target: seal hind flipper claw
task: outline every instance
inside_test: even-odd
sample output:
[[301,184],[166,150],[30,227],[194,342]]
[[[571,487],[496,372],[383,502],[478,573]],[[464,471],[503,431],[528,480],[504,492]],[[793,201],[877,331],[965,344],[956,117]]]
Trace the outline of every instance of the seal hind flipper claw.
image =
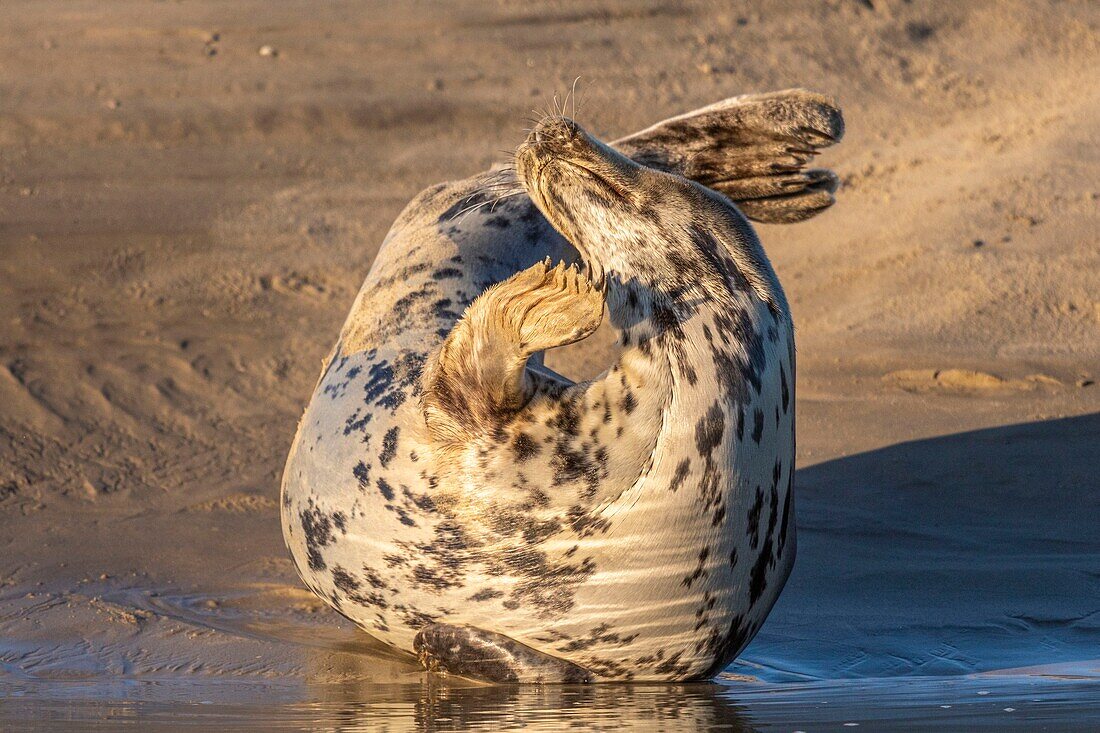
[[444,624],[432,624],[421,629],[414,639],[414,649],[422,665],[429,671],[440,672],[497,683],[540,684],[568,684],[592,682],[592,673],[577,665],[539,652],[506,636],[468,626]]
[[844,134],[843,116],[834,102],[825,96],[798,88],[777,92],[734,97],[684,115],[674,117],[614,143],[619,150],[641,164],[687,177],[722,193],[735,202],[749,219],[769,223],[791,223],[810,218],[832,204],[837,179],[830,172],[803,168],[818,154],[818,150],[838,142]]
[[496,429],[530,398],[531,386],[526,370],[527,359],[537,352],[579,341],[594,332],[602,320],[604,301],[602,292],[577,267],[555,266],[545,259],[483,292],[467,309],[424,370],[422,408],[432,439],[442,443],[459,443],[472,436]]

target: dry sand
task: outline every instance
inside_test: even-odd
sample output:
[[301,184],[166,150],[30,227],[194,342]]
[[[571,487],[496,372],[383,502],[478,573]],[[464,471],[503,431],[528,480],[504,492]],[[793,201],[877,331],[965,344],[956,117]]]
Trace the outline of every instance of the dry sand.
[[[922,3],[885,0],[710,4],[689,2],[424,3],[5,0],[0,6],[0,559],[0,688],[41,699],[98,700],[146,696],[185,700],[390,700],[377,683],[402,681],[423,704],[375,713],[400,727],[431,727],[444,718],[413,665],[391,657],[301,589],[281,541],[276,504],[282,462],[318,371],[392,218],[420,188],[485,168],[521,140],[526,118],[581,76],[579,121],[609,138],[736,93],[805,86],[837,96],[846,114],[848,137],[823,160],[844,182],[834,209],[804,225],[759,227],[792,304],[799,335],[798,564],[773,617],[733,671],[759,681],[725,683],[735,699],[802,679],[850,690],[860,680],[915,676],[1047,680],[1068,675],[1100,680],[1100,385],[1100,147],[1100,5],[1093,2]],[[798,721],[777,707],[593,692],[612,724],[692,710],[693,720]],[[608,360],[606,340],[552,355],[555,366],[572,375],[593,374]],[[495,696],[497,730],[525,706],[563,703]],[[13,720],[34,720],[46,707],[6,707]],[[1029,708],[1006,704],[989,711],[1019,721]],[[1095,700],[1097,684],[1084,684],[1068,700]],[[134,681],[158,681],[157,693],[134,693]]]

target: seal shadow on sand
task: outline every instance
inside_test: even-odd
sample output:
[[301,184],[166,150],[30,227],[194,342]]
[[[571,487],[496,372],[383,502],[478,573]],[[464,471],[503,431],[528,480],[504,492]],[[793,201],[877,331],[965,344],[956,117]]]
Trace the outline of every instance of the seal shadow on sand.
[[795,477],[799,539],[798,558],[789,583],[761,632],[732,669],[767,679],[826,679],[912,675],[939,676],[1089,662],[1094,676],[1100,670],[1100,534],[1100,414],[1005,426],[907,442],[799,469]]

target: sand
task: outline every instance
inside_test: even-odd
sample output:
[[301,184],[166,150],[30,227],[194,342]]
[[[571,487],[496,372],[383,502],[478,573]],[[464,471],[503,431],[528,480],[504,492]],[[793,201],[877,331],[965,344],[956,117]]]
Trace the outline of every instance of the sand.
[[[421,3],[7,0],[0,5],[0,355],[0,693],[0,726],[88,722],[121,709],[119,721],[203,723],[196,702],[244,726],[282,709],[284,723],[341,720],[342,704],[399,729],[600,721],[615,729],[644,718],[655,725],[840,726],[819,700],[883,726],[894,718],[961,724],[1087,726],[1100,708],[1100,385],[1100,147],[1100,6],[1089,2],[913,3],[891,0],[707,4],[688,2]],[[835,208],[806,224],[758,227],[792,304],[798,332],[798,562],[786,591],[760,635],[716,688],[583,693],[492,693],[426,680],[412,663],[388,654],[302,589],[282,544],[276,506],[280,472],[300,412],[385,231],[404,204],[425,186],[485,169],[521,141],[526,120],[580,76],[578,121],[608,138],[737,93],[803,86],[837,96],[847,116],[847,138],[821,160],[844,181]],[[552,365],[573,377],[595,374],[610,360],[607,339],[551,354]]]

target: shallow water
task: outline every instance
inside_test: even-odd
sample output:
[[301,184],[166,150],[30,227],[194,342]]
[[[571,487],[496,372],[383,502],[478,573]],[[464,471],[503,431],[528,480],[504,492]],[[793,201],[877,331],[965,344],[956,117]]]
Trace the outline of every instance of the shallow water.
[[290,685],[239,682],[199,683],[167,679],[102,682],[7,683],[0,686],[4,696],[0,717],[4,730],[171,730],[182,729],[396,731],[618,730],[622,729],[727,731],[814,730],[921,730],[933,727],[950,730],[1096,730],[1100,723],[1100,689],[1095,680],[1034,676],[978,676],[765,685],[723,679],[713,684],[673,685],[610,685],[581,687],[503,688],[433,684],[364,685],[360,684]]
[[[654,730],[748,731],[909,730],[1100,730],[1100,661],[1065,662],[1041,667],[938,676],[907,673],[827,679],[813,675],[816,668],[846,663],[844,637],[816,637],[818,656],[797,657],[785,641],[789,616],[781,609],[759,641],[713,683],[518,687],[496,687],[424,675],[410,659],[381,647],[353,629],[333,624],[329,613],[310,619],[296,618],[274,603],[271,588],[213,596],[155,591],[134,587],[101,594],[101,603],[153,615],[180,629],[296,650],[303,667],[282,675],[265,659],[256,670],[215,671],[216,641],[204,641],[198,668],[179,660],[154,672],[124,664],[107,669],[94,661],[91,651],[60,644],[42,651],[49,668],[32,674],[1,661],[22,643],[11,639],[0,641],[0,730],[316,730],[367,731]],[[863,668],[888,669],[889,661],[864,655]],[[150,629],[144,642],[123,642],[125,648],[154,643],[158,632]],[[893,671],[913,668],[895,660]]]

